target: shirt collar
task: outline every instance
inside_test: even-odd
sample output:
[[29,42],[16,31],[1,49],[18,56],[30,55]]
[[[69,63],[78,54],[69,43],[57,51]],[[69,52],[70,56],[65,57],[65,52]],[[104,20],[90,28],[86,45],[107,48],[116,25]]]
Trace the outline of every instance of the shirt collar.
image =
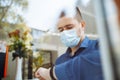
[[88,39],[87,35],[80,45],[79,49],[80,48],[84,48],[88,47],[89,43],[89,37]]
[[[89,44],[89,38],[86,36],[80,45],[79,48],[87,48]],[[66,53],[70,53],[71,51],[71,50],[68,46]]]

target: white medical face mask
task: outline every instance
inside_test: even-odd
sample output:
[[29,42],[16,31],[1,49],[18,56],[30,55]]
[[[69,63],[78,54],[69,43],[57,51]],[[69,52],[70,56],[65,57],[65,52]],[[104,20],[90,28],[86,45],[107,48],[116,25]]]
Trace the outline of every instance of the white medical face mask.
[[62,32],[61,33],[60,37],[63,44],[64,44],[68,47],[72,47],[70,48],[77,46],[80,41],[80,37],[78,37],[78,36],[75,29],[71,29],[73,30],[66,30]]

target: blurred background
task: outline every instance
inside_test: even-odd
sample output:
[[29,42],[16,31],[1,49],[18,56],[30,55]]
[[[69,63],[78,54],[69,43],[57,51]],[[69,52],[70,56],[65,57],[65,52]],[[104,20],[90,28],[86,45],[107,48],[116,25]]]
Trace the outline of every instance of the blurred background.
[[120,49],[119,51],[120,43],[120,17],[119,19],[120,13],[120,7],[119,0],[67,0],[54,0],[56,1],[50,0],[0,0],[0,56],[1,60],[0,62],[0,66],[3,65],[0,69],[0,78],[3,80],[16,80],[16,76],[18,69],[18,63],[16,58],[13,62],[12,60],[13,56],[12,57],[12,52],[8,52],[9,50],[5,47],[11,43],[9,39],[9,33],[15,30],[20,30],[20,32],[24,32],[25,29],[29,30],[29,33],[31,37],[31,52],[26,52],[29,54],[27,58],[23,58],[22,63],[22,71],[21,69],[22,76],[22,80],[35,80],[34,75],[35,70],[39,67],[41,66],[47,68],[51,67],[55,62],[56,58],[63,54],[66,49],[66,47],[62,44],[60,40],[58,31],[56,29],[56,24],[60,15],[61,12],[64,11],[68,14],[67,15],[71,16],[75,14],[74,10],[75,6],[78,6],[82,14],[83,19],[86,21],[86,28],[85,32],[88,37],[92,39],[100,39],[101,53],[102,58],[101,59],[103,63],[103,70],[105,78],[105,80],[120,80],[119,75],[120,75],[120,71],[118,63],[120,63]]

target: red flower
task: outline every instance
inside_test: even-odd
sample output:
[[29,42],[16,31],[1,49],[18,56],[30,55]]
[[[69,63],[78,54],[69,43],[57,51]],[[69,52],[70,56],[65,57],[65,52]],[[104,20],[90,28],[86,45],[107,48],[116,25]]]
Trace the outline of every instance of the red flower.
[[18,34],[20,33],[20,30],[16,30],[15,33]]
[[13,33],[15,37],[20,37],[20,31],[19,30],[15,30]]
[[12,34],[10,33],[8,34],[11,39]]

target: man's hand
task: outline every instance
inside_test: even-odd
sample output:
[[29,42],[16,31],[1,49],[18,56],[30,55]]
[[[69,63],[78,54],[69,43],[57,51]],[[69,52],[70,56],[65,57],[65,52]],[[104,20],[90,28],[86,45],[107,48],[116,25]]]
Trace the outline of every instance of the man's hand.
[[35,73],[35,77],[40,79],[41,80],[51,80],[49,72],[50,72],[50,69],[48,69],[40,67]]

